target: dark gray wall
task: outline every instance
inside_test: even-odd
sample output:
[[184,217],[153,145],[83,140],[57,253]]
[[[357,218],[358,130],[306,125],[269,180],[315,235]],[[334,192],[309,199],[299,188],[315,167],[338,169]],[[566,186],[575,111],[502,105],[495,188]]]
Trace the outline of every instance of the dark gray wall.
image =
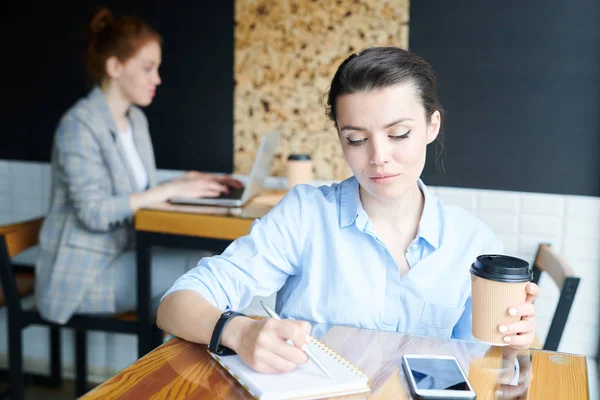
[[600,196],[600,2],[596,0],[461,1],[419,0],[410,3],[410,49],[421,55],[432,64],[438,78],[442,104],[446,109],[445,127],[446,135],[445,173],[435,165],[433,147],[423,177],[426,183],[436,185]]
[[233,1],[205,1],[175,2],[136,0],[99,2],[87,0],[70,0],[58,2],[10,2],[3,11],[0,26],[2,41],[2,120],[0,158],[18,160],[49,161],[52,138],[59,118],[77,99],[88,92],[83,67],[83,52],[85,45],[82,35],[85,25],[96,6],[101,4],[109,7],[114,13],[140,16],[149,21],[163,36],[163,63],[160,71],[163,80],[153,104],[145,110],[150,126],[158,167],[170,169],[194,169],[231,172],[233,161],[233,92],[234,16]]

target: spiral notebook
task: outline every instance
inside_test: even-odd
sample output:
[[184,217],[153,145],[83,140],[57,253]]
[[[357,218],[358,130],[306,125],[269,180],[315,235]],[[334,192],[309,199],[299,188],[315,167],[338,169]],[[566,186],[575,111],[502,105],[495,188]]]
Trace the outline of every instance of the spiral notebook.
[[360,393],[370,391],[370,378],[357,367],[321,342],[313,338],[309,344],[310,348],[332,375],[333,379],[328,377],[312,362],[300,365],[293,371],[279,374],[264,374],[257,372],[246,366],[238,355],[221,357],[209,352],[213,358],[221,364],[254,398],[262,400],[279,399],[318,399]]

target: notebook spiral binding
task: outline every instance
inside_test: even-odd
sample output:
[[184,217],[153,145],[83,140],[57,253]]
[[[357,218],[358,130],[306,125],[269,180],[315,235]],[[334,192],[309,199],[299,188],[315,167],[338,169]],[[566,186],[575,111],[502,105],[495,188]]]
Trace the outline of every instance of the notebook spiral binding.
[[311,336],[311,342],[319,347],[338,361],[343,365],[346,366],[354,372],[362,376],[368,380],[370,386],[371,381],[370,377],[360,369],[360,368],[332,349],[319,340]]

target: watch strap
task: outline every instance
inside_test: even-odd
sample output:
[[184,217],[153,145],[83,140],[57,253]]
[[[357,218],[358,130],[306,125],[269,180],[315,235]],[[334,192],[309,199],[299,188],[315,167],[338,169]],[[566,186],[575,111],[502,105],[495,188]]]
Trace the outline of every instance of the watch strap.
[[227,311],[222,314],[217,322],[213,331],[208,349],[213,353],[221,356],[236,355],[235,351],[227,347],[220,344],[221,335],[226,324],[233,318],[239,316],[244,316],[246,315],[238,312],[231,311]]

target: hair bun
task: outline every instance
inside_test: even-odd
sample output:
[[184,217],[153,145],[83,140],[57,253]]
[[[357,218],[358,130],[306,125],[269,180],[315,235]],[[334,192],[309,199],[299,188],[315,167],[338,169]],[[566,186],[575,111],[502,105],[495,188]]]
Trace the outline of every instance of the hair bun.
[[89,33],[94,34],[98,34],[108,25],[113,21],[113,15],[111,11],[104,7],[100,7],[102,8],[97,9],[93,15],[88,25]]

